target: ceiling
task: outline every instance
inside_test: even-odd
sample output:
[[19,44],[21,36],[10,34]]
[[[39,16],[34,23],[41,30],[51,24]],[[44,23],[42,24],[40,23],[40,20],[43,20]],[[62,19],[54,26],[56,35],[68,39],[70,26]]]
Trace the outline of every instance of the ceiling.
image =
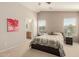
[[51,4],[49,4],[45,2],[39,2],[41,3],[37,2],[22,2],[19,4],[21,4],[32,10],[36,12],[45,11],[79,11],[79,3],[77,2],[51,2]]

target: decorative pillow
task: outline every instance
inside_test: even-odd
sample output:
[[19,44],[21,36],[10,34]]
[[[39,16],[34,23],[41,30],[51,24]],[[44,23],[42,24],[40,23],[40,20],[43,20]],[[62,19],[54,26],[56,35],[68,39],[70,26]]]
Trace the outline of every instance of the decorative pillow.
[[51,31],[50,35],[58,35],[56,33],[52,32]]
[[53,32],[49,33],[52,35],[55,33]]
[[61,35],[63,33],[59,32],[54,32],[54,34]]
[[49,35],[47,33],[43,33],[43,35]]

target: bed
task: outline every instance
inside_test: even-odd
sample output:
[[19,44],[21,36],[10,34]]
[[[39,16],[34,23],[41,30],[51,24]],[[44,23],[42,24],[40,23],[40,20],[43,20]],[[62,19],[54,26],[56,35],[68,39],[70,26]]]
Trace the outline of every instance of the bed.
[[34,38],[31,42],[30,44],[31,48],[40,50],[46,52],[59,56],[64,57],[65,55],[63,48],[64,38],[63,40],[63,35],[60,33],[54,33],[53,35],[43,34],[44,35],[34,37]]

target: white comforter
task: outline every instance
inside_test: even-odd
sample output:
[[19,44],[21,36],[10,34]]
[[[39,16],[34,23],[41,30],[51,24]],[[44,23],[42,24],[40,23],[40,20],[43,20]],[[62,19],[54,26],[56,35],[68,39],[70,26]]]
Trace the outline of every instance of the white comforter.
[[51,35],[45,34],[41,36],[38,36],[33,39],[31,43],[34,44],[38,44],[48,46],[56,48],[62,47],[64,41],[63,37],[61,33],[57,33],[57,35]]
[[56,42],[57,41],[61,44],[63,45],[64,41],[64,39],[62,35],[63,34],[54,35],[50,35],[44,34],[44,35],[36,37],[36,38],[40,38],[44,40],[45,42],[47,38],[49,41],[55,41]]
[[60,54],[61,56],[65,56],[64,50],[63,49],[63,45],[64,41],[63,37],[61,33],[56,34],[58,35],[53,35],[43,34],[45,35],[35,37],[31,42],[31,44],[38,44],[51,47],[58,49],[59,49]]

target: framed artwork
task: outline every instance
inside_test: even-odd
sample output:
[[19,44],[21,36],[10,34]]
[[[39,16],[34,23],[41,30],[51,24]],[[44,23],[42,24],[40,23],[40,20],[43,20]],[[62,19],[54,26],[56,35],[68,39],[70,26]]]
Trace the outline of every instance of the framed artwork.
[[10,32],[14,32],[19,30],[19,21],[17,19],[13,18],[7,18],[7,31]]
[[28,24],[26,24],[26,29],[28,29]]

